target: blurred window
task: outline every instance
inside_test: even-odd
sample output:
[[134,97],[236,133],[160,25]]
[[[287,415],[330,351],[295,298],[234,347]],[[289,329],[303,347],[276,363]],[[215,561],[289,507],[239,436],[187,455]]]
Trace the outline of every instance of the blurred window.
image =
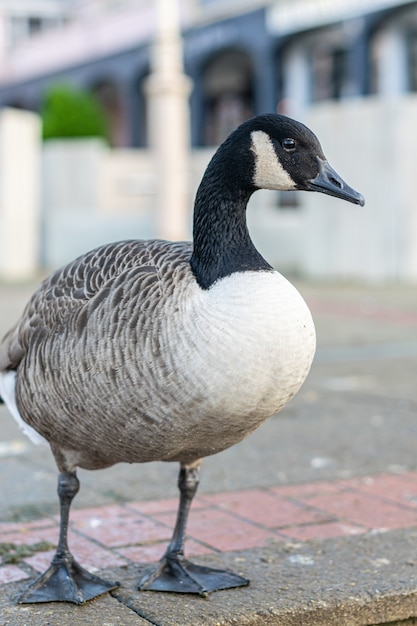
[[376,94],[380,92],[381,86],[381,62],[382,52],[380,40],[376,37],[373,37],[370,47],[369,64],[369,94]]
[[417,91],[417,31],[413,31],[408,35],[407,40],[407,48],[408,66],[407,70],[408,78],[408,87],[410,91]]
[[41,32],[60,26],[64,23],[64,19],[60,17],[42,17],[33,15],[31,16],[14,16],[10,18],[8,26],[8,45],[14,46]]
[[41,18],[39,17],[29,17],[28,19],[27,17],[28,27],[28,34],[31,35],[35,34],[41,31],[43,26],[43,22]]
[[253,72],[250,56],[241,51],[229,50],[221,53],[208,63],[203,74],[203,87],[204,101],[202,137],[202,145],[218,145],[241,123],[253,115],[254,111]]
[[300,202],[300,196],[298,191],[294,190],[287,191],[282,191],[277,193],[278,199],[277,205],[280,210],[296,210],[301,207]]
[[348,75],[347,52],[345,48],[325,48],[313,51],[311,62],[311,99],[316,102],[331,99],[338,100],[343,97],[348,81]]

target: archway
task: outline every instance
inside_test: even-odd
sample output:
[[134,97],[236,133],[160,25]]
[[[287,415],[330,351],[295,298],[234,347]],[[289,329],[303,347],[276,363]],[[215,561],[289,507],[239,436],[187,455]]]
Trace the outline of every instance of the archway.
[[254,114],[254,102],[253,69],[251,60],[248,54],[239,50],[227,50],[218,54],[207,63],[202,74],[203,108],[203,119],[201,133],[201,144],[206,145],[218,145],[241,123]]

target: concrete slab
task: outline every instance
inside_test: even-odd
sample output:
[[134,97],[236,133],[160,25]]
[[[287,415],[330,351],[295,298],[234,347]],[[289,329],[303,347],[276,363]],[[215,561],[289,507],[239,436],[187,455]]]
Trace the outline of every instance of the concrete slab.
[[15,604],[15,596],[23,589],[24,585],[16,584],[1,588],[0,601],[0,626],[149,626],[149,621],[142,619],[133,611],[108,594],[81,606],[70,605],[66,603],[23,605]]
[[251,578],[249,587],[212,593],[207,599],[185,595],[139,592],[134,589],[143,570],[129,569],[119,573],[123,586],[112,594],[152,623],[165,626],[298,626],[302,625],[315,626],[361,626],[406,619],[417,614],[417,563],[409,558],[415,551],[417,530],[312,542],[280,544],[263,549],[198,558],[198,562],[217,567],[226,567]]

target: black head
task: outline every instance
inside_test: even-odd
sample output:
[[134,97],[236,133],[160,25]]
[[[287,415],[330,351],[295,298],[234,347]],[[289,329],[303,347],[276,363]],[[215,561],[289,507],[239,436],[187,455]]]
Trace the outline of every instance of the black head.
[[[327,162],[320,144],[314,133],[303,124],[285,116],[274,114],[267,114],[250,119],[238,128],[225,143],[229,149],[229,155],[233,144],[246,143],[253,155],[252,176],[251,183],[254,189],[262,188],[280,190],[290,190],[295,189],[320,192],[341,198],[362,206],[364,202],[364,197],[346,184]],[[241,159],[240,168],[245,165],[245,159]],[[233,159],[237,166],[237,158]]]

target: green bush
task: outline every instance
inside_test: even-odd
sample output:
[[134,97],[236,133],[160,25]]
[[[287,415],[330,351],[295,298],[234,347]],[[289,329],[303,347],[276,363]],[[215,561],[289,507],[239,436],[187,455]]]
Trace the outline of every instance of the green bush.
[[98,102],[92,94],[66,85],[55,85],[46,92],[41,113],[43,125],[43,139],[74,137],[97,137],[108,138],[107,126],[105,116]]

